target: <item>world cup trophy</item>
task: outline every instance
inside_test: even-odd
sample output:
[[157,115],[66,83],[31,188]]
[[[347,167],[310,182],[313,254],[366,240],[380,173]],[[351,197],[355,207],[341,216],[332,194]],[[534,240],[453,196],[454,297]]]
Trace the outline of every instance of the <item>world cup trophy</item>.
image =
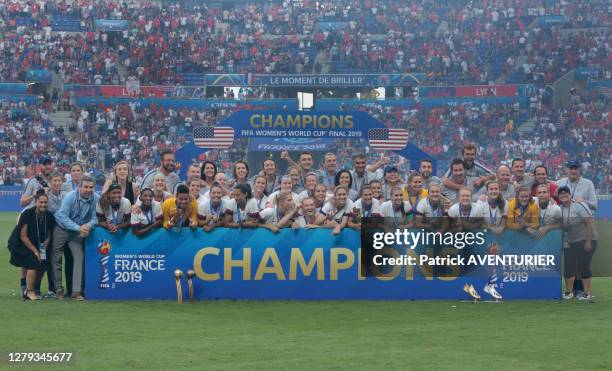
[[195,276],[195,272],[193,269],[189,269],[187,272],[187,278],[189,294],[190,302],[193,302],[194,300],[193,283],[193,279]]
[[360,208],[356,207],[353,208],[354,221],[355,223],[360,224],[361,222],[361,217]]
[[99,260],[101,269],[101,273],[99,285],[99,289],[106,289],[110,287],[110,280],[108,268],[108,263],[110,258],[109,255],[111,250],[111,246],[109,241],[104,240],[98,243],[98,251],[101,256],[100,256]]
[[175,281],[177,292],[177,302],[178,304],[182,304],[182,286],[181,279],[183,275],[183,274],[182,270],[178,269],[177,268],[174,272]]

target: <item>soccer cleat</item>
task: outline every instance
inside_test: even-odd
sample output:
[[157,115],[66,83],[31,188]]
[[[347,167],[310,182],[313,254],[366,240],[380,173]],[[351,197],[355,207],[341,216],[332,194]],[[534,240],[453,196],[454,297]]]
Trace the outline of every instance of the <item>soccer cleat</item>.
[[469,284],[469,285],[466,283],[463,288],[464,292],[468,293],[474,300],[480,300],[481,298],[473,286],[474,285]]
[[571,300],[574,296],[575,295],[571,292],[565,292],[563,296],[563,299],[567,300]]
[[584,293],[584,294],[578,297],[578,300],[581,301],[591,301],[593,297],[589,294]]
[[502,300],[502,296],[497,292],[493,284],[487,284],[484,288],[485,293],[489,294],[490,295],[496,300]]
[[55,293],[56,292],[51,291],[47,291],[49,292],[43,297],[46,298],[55,298],[57,297]]

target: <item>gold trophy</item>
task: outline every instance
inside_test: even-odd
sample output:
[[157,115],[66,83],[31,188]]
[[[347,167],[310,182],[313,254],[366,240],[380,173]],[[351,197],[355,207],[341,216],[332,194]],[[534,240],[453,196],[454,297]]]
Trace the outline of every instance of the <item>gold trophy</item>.
[[187,272],[187,279],[189,294],[190,302],[194,302],[193,282],[193,278],[195,277],[195,272],[193,269],[189,269]]
[[178,269],[177,268],[174,272],[175,281],[176,285],[177,293],[177,302],[178,304],[182,304],[182,286],[181,279],[183,275],[183,274],[182,270]]
[[356,224],[360,224],[361,222],[361,217],[360,208],[356,207],[353,208],[354,221]]

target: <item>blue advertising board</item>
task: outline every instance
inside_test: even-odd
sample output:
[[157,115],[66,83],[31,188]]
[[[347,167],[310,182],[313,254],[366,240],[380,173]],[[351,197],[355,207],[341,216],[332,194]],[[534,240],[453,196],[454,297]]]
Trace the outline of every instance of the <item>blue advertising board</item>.
[[[479,266],[455,277],[437,277],[422,266],[403,267],[385,278],[365,277],[361,273],[360,232],[346,228],[337,236],[331,235],[331,229],[299,230],[284,229],[275,234],[265,229],[234,229],[220,228],[209,232],[188,230],[176,231],[159,230],[144,238],[135,237],[128,230],[114,234],[97,227],[87,240],[85,249],[86,267],[86,294],[90,300],[121,300],[144,299],[168,300],[177,299],[174,269],[194,270],[196,275],[193,280],[194,296],[196,300],[226,299],[268,300],[285,299],[308,300],[350,300],[467,299],[462,287],[467,282],[481,292],[490,275],[491,267]],[[499,254],[515,254],[521,256],[544,254],[553,257],[555,264],[542,269],[527,265],[497,266],[498,290],[505,299],[524,299],[557,300],[561,295],[560,255],[561,251],[561,232],[552,230],[542,240],[533,240],[527,235],[507,230],[499,240]],[[417,246],[413,254],[432,254],[423,246]],[[187,299],[187,281],[182,277],[183,299]],[[477,256],[487,255],[484,250],[471,252]]]
[[[282,111],[260,110],[241,110],[222,120],[217,127],[232,132],[226,135],[225,140],[230,136],[229,142],[226,147],[230,147],[235,139],[244,138],[264,138],[268,139],[287,138],[310,138],[356,140],[370,140],[370,136],[373,131],[390,130],[384,124],[365,112],[359,111],[348,111],[344,112],[332,111]],[[432,157],[408,141],[409,132],[405,141],[390,151],[410,160],[411,169],[417,170],[422,159],[429,159],[432,163],[434,173],[438,162]],[[176,159],[181,165],[181,169],[187,169],[194,159],[212,148],[198,145],[193,141],[180,148],[176,153]]]
[[425,74],[328,74],[322,75],[304,74],[300,75],[294,74],[277,74],[271,75],[257,74],[251,75],[248,82],[252,86],[283,87],[380,87],[403,86],[414,86],[419,85]]

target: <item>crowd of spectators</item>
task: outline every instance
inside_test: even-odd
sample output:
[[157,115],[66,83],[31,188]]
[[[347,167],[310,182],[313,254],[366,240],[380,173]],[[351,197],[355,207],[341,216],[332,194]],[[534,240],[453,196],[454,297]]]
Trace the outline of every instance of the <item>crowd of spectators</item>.
[[[553,178],[560,177],[568,160],[576,159],[582,163],[583,174],[593,180],[597,188],[606,193],[611,187],[612,161],[608,141],[612,119],[609,114],[610,98],[603,95],[583,95],[575,94],[569,106],[553,110],[547,105],[540,105],[530,116],[534,124],[533,129],[520,132],[517,126],[521,113],[517,104],[464,104],[456,106],[439,106],[426,109],[421,104],[410,108],[372,104],[357,106],[344,106],[344,110],[364,110],[389,126],[407,128],[410,133],[410,141],[439,160],[439,173],[457,156],[462,145],[467,142],[480,143],[479,156],[484,165],[494,167],[500,164],[509,164],[513,158],[524,158],[528,169],[540,163],[546,164]],[[82,161],[93,175],[105,174],[117,161],[125,159],[132,163],[135,176],[140,177],[158,161],[157,154],[165,148],[176,150],[191,140],[191,127],[195,125],[213,125],[237,110],[253,108],[245,105],[231,108],[184,109],[179,110],[156,107],[143,108],[135,104],[106,107],[93,105],[73,110],[76,124],[67,131],[53,126],[49,120],[46,110],[40,107],[28,107],[23,103],[4,104],[0,117],[0,152],[3,156],[0,168],[4,175],[3,184],[19,183],[30,177],[40,156],[47,153],[57,159],[59,167],[66,167],[73,161]],[[213,159],[224,169],[244,157],[247,143],[237,143],[232,150],[208,153],[209,159]],[[335,145],[339,164],[349,164],[351,156],[357,143],[339,140]],[[396,158],[398,166],[407,171],[410,163]],[[372,160],[376,160],[377,152],[372,152]]]
[[[536,76],[547,82],[574,66],[609,63],[609,32],[590,30],[574,36],[563,29],[609,27],[612,8],[605,0],[587,1],[547,2],[531,0],[465,1],[361,0],[346,1],[330,0],[260,4],[238,3],[222,6],[199,2],[173,3],[147,1],[39,0],[12,0],[1,6],[0,81],[23,81],[28,68],[41,68],[55,71],[65,83],[122,84],[129,75],[137,76],[143,84],[173,84],[183,81],[184,73],[318,73],[335,72],[424,73],[429,84],[480,83],[496,80],[500,75],[510,77],[517,68],[522,69],[517,77],[530,81]],[[128,22],[127,30],[109,31],[95,26],[95,20],[124,20]],[[562,15],[563,21],[553,26],[529,26],[540,17]],[[519,66],[517,59],[524,55],[529,59]]]
[[[564,32],[564,30],[535,28],[532,32],[528,42],[523,45],[520,52],[526,59],[511,80],[517,82],[551,83],[574,68],[587,67],[598,71],[600,79],[612,79],[612,35],[609,28],[574,32]],[[515,62],[510,58],[505,65],[509,69]]]
[[533,129],[521,132],[517,129],[521,114],[518,104],[463,104],[455,106],[440,106],[426,109],[419,105],[412,108],[405,108],[394,106],[370,105],[359,107],[344,107],[348,110],[359,109],[366,111],[389,126],[409,129],[411,142],[438,159],[439,169],[445,169],[453,158],[457,157],[463,144],[470,142],[479,144],[480,161],[491,169],[500,164],[510,165],[513,158],[522,158],[526,160],[526,168],[530,169],[539,164],[544,164],[554,179],[563,176],[566,162],[571,159],[577,159],[582,165],[583,174],[594,182],[597,188],[603,193],[609,193],[612,188],[612,155],[608,144],[612,120],[609,109],[611,97],[590,92],[582,95],[575,93],[569,106],[553,110],[547,105],[539,105],[529,117],[535,122]]
[[[25,81],[28,69],[53,70],[63,83],[124,85],[128,76],[134,76],[143,84],[182,84],[186,73],[226,72],[247,73],[420,72],[426,74],[424,84],[488,83],[501,76],[505,81],[550,83],[574,67],[588,67],[598,71],[600,79],[611,78],[610,28],[612,7],[606,0],[582,0],[555,2],[531,0],[446,1],[386,0],[309,0],[259,4],[244,2],[220,5],[196,1],[171,3],[143,0],[112,1],[78,0],[11,0],[0,3],[0,82]],[[609,98],[575,96],[569,106],[556,110],[537,103],[528,113],[535,123],[534,129],[519,134],[516,125],[525,121],[516,104],[494,104],[404,108],[372,105],[345,108],[366,110],[388,125],[409,128],[412,141],[446,165],[466,141],[481,143],[480,154],[485,164],[499,164],[521,156],[531,163],[544,162],[556,176],[567,158],[579,157],[585,174],[590,176],[600,189],[610,189],[610,154],[605,142],[610,133]],[[62,167],[76,160],[86,163],[90,171],[102,173],[120,159],[131,160],[137,176],[152,166],[160,149],[174,149],[189,141],[191,124],[211,125],[239,108],[212,108],[197,111],[139,107],[135,105],[74,107],[75,126],[69,129],[55,128],[49,120],[49,106],[4,102],[0,114],[0,184],[18,183],[34,174],[37,160],[42,153],[50,153]],[[129,28],[118,32],[97,28],[96,20],[126,20]],[[347,143],[338,144],[339,161],[352,152]],[[226,163],[233,162],[243,154],[221,152],[211,156],[231,156]],[[546,16],[563,16],[559,22],[538,22]]]

